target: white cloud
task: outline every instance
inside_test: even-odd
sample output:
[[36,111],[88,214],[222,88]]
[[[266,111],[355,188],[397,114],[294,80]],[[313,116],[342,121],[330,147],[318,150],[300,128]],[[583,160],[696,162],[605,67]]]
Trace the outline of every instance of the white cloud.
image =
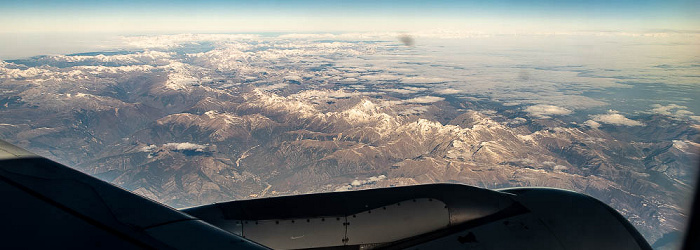
[[365,75],[358,77],[361,79],[371,81],[386,81],[399,80],[400,78],[400,76],[391,74],[375,74],[371,75]]
[[309,101],[318,100],[322,101],[334,99],[345,99],[369,95],[376,95],[383,94],[380,92],[364,92],[340,90],[331,90],[327,89],[325,90],[312,90],[302,91],[298,93],[290,95],[288,98],[298,100]]
[[181,151],[188,150],[200,152],[203,152],[206,147],[205,145],[202,145],[186,142],[182,143],[167,143],[162,146],[164,149]]
[[412,77],[406,77],[401,79],[402,84],[403,83],[416,84],[424,83],[422,84],[436,83],[440,83],[450,81],[450,79],[444,78],[432,77],[428,77],[414,76]]
[[528,113],[531,116],[539,118],[548,118],[553,115],[568,115],[572,113],[572,111],[568,109],[556,106],[551,105],[539,104],[540,105],[535,105],[527,107],[524,111]]
[[360,33],[348,33],[336,34],[326,33],[322,34],[310,33],[299,33],[287,34],[279,35],[278,38],[291,39],[327,39],[350,40],[371,40],[392,38],[396,37],[400,33],[392,32],[364,32]]
[[391,92],[402,94],[413,94],[418,92],[414,90],[404,89],[381,89],[382,91]]
[[149,50],[126,54],[104,55],[106,54],[88,55],[59,55],[44,57],[39,60],[50,62],[63,62],[74,63],[81,62],[104,63],[116,63],[124,65],[141,64],[166,64],[168,63],[167,59],[171,58],[172,54],[165,52]]
[[[150,145],[144,146],[138,149],[138,151],[143,152],[149,153],[156,152],[163,150],[180,151],[189,151],[204,152],[207,147],[206,145],[201,145],[193,143],[186,142],[182,143],[169,143],[163,144],[160,148],[156,145]],[[149,154],[149,159],[151,156]]]
[[337,192],[353,190],[355,187],[359,187],[365,185],[373,184],[379,181],[386,179],[386,175],[380,175],[378,176],[374,176],[367,178],[369,179],[362,180],[356,179],[346,185],[341,186],[336,188],[335,191]]
[[446,89],[441,89],[433,91],[433,92],[437,94],[448,95],[461,93],[462,91],[455,89],[448,88]]
[[381,180],[386,179],[386,176],[384,175],[380,175],[378,176],[373,176],[367,179],[363,180],[355,180],[350,183],[350,185],[355,187],[364,185],[371,184],[375,183]]
[[300,82],[302,81],[302,77],[298,75],[288,75],[283,78],[283,79],[289,81],[295,81]]
[[591,120],[588,120],[584,122],[584,126],[585,125],[592,128],[598,128],[602,125],[601,124],[595,121]]
[[382,91],[393,92],[401,94],[412,94],[427,90],[426,88],[414,87],[401,87],[403,88],[398,88],[382,89]]
[[[118,74],[134,72],[136,71],[143,72],[151,71],[158,68],[166,67],[172,62],[170,53],[154,51],[147,51],[127,54],[106,55],[102,54],[92,55],[65,55],[43,56],[32,59],[35,63],[42,64],[41,66],[33,67],[28,67],[24,65],[4,62],[0,64],[0,78],[6,78],[18,80],[29,80],[33,82],[60,81],[68,81],[73,82],[84,80],[94,79],[93,77],[105,78],[105,74]],[[55,65],[65,65],[75,64],[71,67],[55,67]]]
[[592,120],[597,122],[604,123],[612,125],[625,126],[643,126],[644,124],[638,121],[627,118],[623,115],[618,113],[618,112],[613,110],[609,110],[608,114],[604,114],[594,115],[591,116]]
[[356,78],[348,77],[350,78],[342,78],[339,80],[337,81],[343,83],[349,83],[356,82],[360,81]]
[[138,36],[122,37],[126,44],[139,48],[167,48],[176,47],[185,44],[189,44],[208,41],[217,42],[221,42],[248,39],[254,39],[259,37],[259,35],[253,34],[179,34],[175,35],[144,36]]
[[680,105],[674,104],[670,104],[665,106],[660,104],[653,104],[650,112],[652,113],[664,115],[672,117],[678,119],[690,119],[700,121],[700,116],[695,116],[695,114],[688,110],[688,107]]
[[527,122],[527,119],[521,117],[517,117],[515,118],[509,123],[514,124],[522,124]]
[[15,79],[22,78],[31,78],[44,75],[45,74],[50,74],[50,71],[42,68],[33,67],[25,68],[20,68],[16,65],[11,63],[7,63],[3,62],[3,64],[0,64],[0,79],[3,78]]
[[392,101],[387,101],[383,102],[383,105],[388,106],[394,105],[411,104],[429,104],[442,101],[446,98],[434,96],[419,96],[421,97],[417,97],[409,99],[404,100]]
[[149,146],[145,146],[139,149],[139,151],[144,152],[151,152],[157,148],[157,146],[155,145],[147,145]]
[[670,104],[665,106],[660,104],[654,104],[650,106],[654,107],[651,111],[651,112],[664,115],[672,116],[674,115],[673,111],[687,110],[687,106],[683,106],[675,104]]
[[424,104],[426,104],[443,101],[444,99],[443,97],[429,96],[420,96],[422,97],[418,97],[402,101],[405,103]]
[[78,66],[74,68],[87,72],[91,74],[96,75],[108,73],[114,74],[123,73],[136,72],[138,71],[143,72],[147,72],[156,69],[156,67],[149,65],[130,65],[126,66],[109,67],[105,66]]
[[[391,39],[395,39],[398,43],[400,41],[396,38],[407,34],[398,32],[353,32],[349,33],[336,34],[326,33],[319,34],[315,33],[299,33],[285,34],[278,36],[279,38],[292,39],[339,39],[362,40]],[[476,30],[448,29],[425,29],[427,30],[418,31],[410,33],[409,35],[416,38],[432,38],[445,39],[468,38],[486,38],[495,35],[503,36],[504,35],[513,35],[513,32],[487,32]],[[540,35],[550,35],[548,34],[537,34]],[[531,36],[536,34],[527,34]]]

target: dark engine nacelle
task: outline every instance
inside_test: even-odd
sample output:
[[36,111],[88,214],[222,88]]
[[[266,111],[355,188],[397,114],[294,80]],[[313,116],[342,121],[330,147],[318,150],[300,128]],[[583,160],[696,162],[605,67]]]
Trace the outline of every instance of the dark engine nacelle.
[[495,191],[455,184],[432,184],[415,186],[270,198],[229,202],[187,209],[183,211],[221,228],[274,249],[334,248],[353,249],[652,249],[630,223],[613,209],[592,197],[565,190],[541,188],[518,188]]

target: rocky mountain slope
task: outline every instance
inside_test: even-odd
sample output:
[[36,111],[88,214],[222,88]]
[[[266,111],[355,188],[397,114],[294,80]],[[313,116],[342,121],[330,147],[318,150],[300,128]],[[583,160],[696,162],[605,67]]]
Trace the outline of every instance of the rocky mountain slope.
[[631,220],[651,242],[683,228],[685,217],[683,213],[692,184],[700,148],[697,122],[685,116],[640,112],[623,120],[613,112],[597,115],[579,115],[568,108],[526,103],[507,103],[477,95],[461,94],[444,86],[432,89],[428,87],[446,80],[409,74],[401,78],[377,69],[359,69],[352,60],[368,60],[366,55],[383,54],[376,43],[318,43],[274,41],[244,42],[226,40],[210,51],[191,53],[169,48],[111,55],[107,54],[41,57],[2,63],[0,69],[0,137],[11,142],[143,195],[178,208],[234,199],[443,182],[461,183],[488,188],[523,186],[542,186],[568,189],[589,194],[609,204]]

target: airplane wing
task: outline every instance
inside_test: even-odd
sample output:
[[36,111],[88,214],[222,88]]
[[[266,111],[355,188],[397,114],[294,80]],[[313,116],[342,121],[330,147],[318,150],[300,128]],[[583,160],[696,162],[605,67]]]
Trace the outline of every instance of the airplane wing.
[[154,201],[141,197],[97,179],[4,142],[0,140],[0,196],[3,200],[0,210],[0,216],[2,223],[0,227],[0,248],[7,249],[208,249],[269,249],[260,245]]
[[227,202],[186,209],[179,211],[129,192],[4,142],[0,140],[0,194],[5,200],[0,208],[2,248],[86,248],[129,249],[135,248],[176,249],[347,249],[652,249],[639,233],[616,211],[591,197],[564,190],[531,188],[491,190],[455,184],[435,184],[356,191],[313,194]]

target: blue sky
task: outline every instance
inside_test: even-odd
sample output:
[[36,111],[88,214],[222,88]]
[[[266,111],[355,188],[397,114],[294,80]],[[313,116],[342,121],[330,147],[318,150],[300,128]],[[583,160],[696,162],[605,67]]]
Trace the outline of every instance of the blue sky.
[[5,1],[0,3],[0,32],[8,33],[21,32],[115,32],[119,33],[188,32],[245,32],[268,31],[284,32],[365,31],[411,31],[437,28],[511,32],[516,31],[568,31],[591,30],[641,31],[650,30],[700,30],[700,19],[694,16],[700,12],[700,1],[688,0],[663,0],[561,1],[546,0],[526,1],[503,0],[489,1],[395,1],[370,1],[366,0],[350,1],[100,1],[30,1]]

